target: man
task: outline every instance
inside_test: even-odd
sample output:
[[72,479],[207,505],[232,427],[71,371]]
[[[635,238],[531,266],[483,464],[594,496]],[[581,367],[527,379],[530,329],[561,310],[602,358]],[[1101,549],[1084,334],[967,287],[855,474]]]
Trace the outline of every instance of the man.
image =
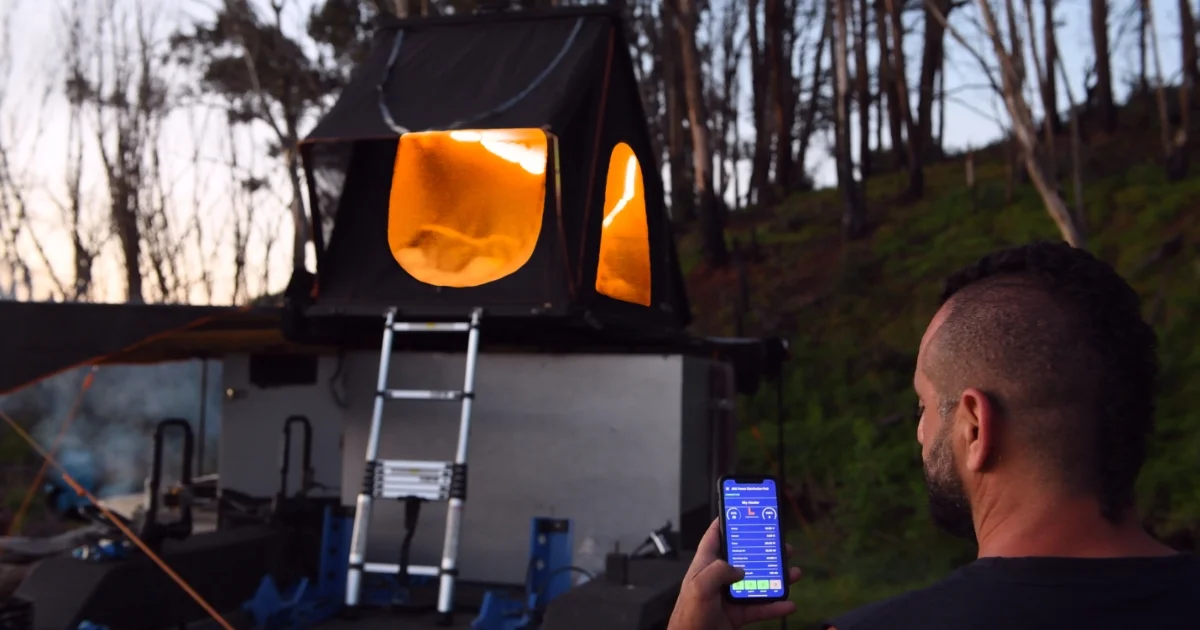
[[[1141,319],[1138,295],[1107,265],[1086,252],[1058,244],[1036,244],[995,252],[949,278],[941,305],[921,340],[913,383],[921,403],[917,439],[921,445],[930,507],[936,524],[953,534],[975,537],[979,559],[932,586],[855,610],[825,625],[836,630],[908,629],[1167,629],[1200,627],[1200,559],[1162,546],[1140,527],[1134,504],[1134,486],[1153,427],[1154,397],[1158,369],[1154,331]],[[791,602],[762,606],[725,604],[720,599],[725,585],[739,580],[742,572],[717,559],[719,532],[715,524],[706,535],[681,590],[669,630],[723,630],[791,613]]]

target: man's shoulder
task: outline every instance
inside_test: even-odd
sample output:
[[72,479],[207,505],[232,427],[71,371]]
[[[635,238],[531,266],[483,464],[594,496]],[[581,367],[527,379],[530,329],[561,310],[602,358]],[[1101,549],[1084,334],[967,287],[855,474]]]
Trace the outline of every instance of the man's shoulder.
[[930,611],[939,609],[935,607],[938,602],[961,598],[965,594],[962,588],[963,584],[960,574],[957,572],[929,586],[884,599],[855,609],[836,618],[827,621],[825,628],[834,628],[838,630],[872,630],[876,628],[892,628],[899,630],[909,627],[920,628],[929,622]]

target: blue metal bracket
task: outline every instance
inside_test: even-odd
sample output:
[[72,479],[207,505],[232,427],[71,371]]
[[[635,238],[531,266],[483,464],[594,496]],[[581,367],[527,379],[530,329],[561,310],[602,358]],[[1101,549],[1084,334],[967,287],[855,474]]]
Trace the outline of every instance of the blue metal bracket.
[[132,552],[132,544],[126,540],[103,539],[95,543],[80,546],[72,550],[72,556],[77,559],[95,562],[103,562],[128,558]]
[[535,627],[538,620],[537,612],[541,610],[553,599],[571,588],[572,576],[573,537],[570,520],[546,518],[538,518],[531,520],[530,556],[524,593],[522,599],[516,599],[501,591],[489,591],[485,593],[479,614],[472,623],[472,630],[523,630]]
[[301,579],[294,587],[282,592],[271,575],[265,576],[252,599],[243,604],[243,609],[248,611],[254,619],[255,627],[261,630],[300,630],[334,617],[341,610],[349,548],[350,518],[334,516],[332,508],[326,508],[323,519],[323,529],[319,563],[319,575]]

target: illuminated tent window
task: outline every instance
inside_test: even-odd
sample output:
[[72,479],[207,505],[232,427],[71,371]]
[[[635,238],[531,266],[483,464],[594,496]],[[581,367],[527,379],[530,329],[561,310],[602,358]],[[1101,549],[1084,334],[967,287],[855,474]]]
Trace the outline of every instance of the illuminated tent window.
[[651,275],[650,248],[642,174],[639,162],[630,146],[620,142],[612,151],[608,168],[598,268],[595,288],[598,293],[623,301],[649,306],[651,302]]
[[449,287],[472,287],[492,282],[516,272],[530,259],[538,239],[542,223],[546,189],[547,135],[540,129],[465,131],[461,130],[409,133],[401,136],[396,157],[389,202],[388,240],[394,258],[408,274],[426,284]]

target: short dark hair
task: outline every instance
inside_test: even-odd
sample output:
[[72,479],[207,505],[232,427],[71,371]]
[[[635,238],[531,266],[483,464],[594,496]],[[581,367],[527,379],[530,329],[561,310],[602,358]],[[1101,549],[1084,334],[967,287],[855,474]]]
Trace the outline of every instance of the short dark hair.
[[1133,506],[1135,482],[1144,462],[1148,438],[1153,430],[1158,368],[1156,335],[1141,315],[1141,300],[1135,291],[1111,266],[1085,251],[1060,243],[1035,243],[994,252],[949,276],[940,300],[950,310],[930,345],[935,347],[931,377],[940,395],[956,399],[966,387],[996,387],[1009,395],[997,397],[1000,411],[1037,410],[1028,416],[1044,419],[1013,427],[1028,436],[1031,446],[1070,489],[1095,494],[1105,518],[1118,523]]

